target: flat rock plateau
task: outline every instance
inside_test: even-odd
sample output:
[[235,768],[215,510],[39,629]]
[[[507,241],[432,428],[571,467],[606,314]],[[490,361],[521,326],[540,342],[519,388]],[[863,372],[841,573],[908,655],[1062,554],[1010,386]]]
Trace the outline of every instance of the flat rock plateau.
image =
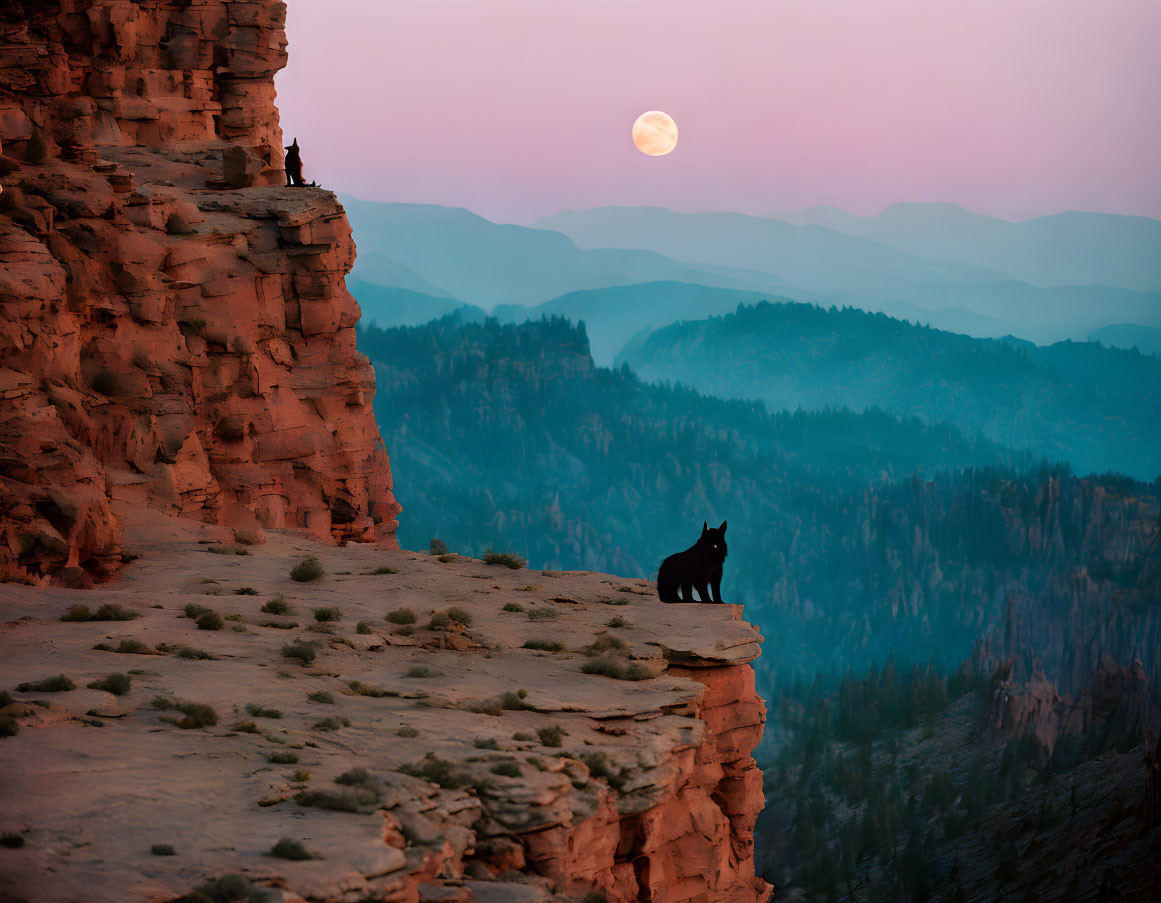
[[[753,901],[770,893],[753,871],[753,825],[762,805],[761,776],[751,756],[766,719],[749,664],[762,639],[733,605],[662,605],[650,583],[585,572],[551,573],[504,567],[457,555],[432,556],[366,544],[328,545],[289,531],[269,531],[261,546],[235,545],[227,528],[120,505],[126,554],[138,556],[117,581],[89,588],[1,586],[0,686],[10,693],[1,714],[18,732],[0,740],[0,832],[21,845],[0,847],[0,900],[170,900],[223,876],[244,875],[262,899],[328,901],[569,901],[597,891],[611,901]],[[314,555],[323,575],[307,583],[291,580],[290,569]],[[291,860],[270,853],[284,837],[311,859]],[[129,685],[107,689],[90,687],[122,673]],[[90,612],[129,620],[63,620]],[[150,852],[158,844],[172,846],[174,856]]]

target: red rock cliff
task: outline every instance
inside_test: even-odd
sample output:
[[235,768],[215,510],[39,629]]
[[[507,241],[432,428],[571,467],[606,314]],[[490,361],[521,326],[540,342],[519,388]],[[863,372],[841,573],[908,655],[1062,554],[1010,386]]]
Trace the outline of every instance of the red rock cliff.
[[9,0],[0,4],[0,550],[0,579],[37,582],[59,573],[70,579],[105,576],[121,564],[120,529],[107,500],[124,499],[256,533],[258,526],[302,528],[321,538],[393,541],[396,513],[388,461],[372,416],[373,369],[354,347],[359,308],[343,284],[355,253],[344,210],[329,191],[286,188],[273,76],[287,62],[282,0],[59,0]]

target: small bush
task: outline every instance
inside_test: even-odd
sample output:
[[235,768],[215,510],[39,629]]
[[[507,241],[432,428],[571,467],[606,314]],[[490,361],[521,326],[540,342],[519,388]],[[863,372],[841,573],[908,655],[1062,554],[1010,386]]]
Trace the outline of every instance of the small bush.
[[328,691],[315,691],[310,693],[309,693],[307,697],[309,701],[322,704],[334,704],[334,695]]
[[311,776],[310,772],[299,769],[301,770],[296,770],[289,780],[294,783],[304,783],[310,780]]
[[400,570],[389,566],[380,566],[370,573],[373,575],[385,575],[398,574]]
[[92,648],[95,650],[112,652],[126,654],[154,654],[154,650],[152,650],[143,642],[134,638],[122,639],[116,647],[106,643],[98,643]]
[[271,753],[267,756],[267,761],[272,764],[278,764],[283,765],[296,764],[300,761],[297,754],[293,752],[283,752],[279,751]]
[[322,858],[316,854],[309,852],[302,843],[283,836],[269,851],[269,855],[279,858],[294,861],[303,861]]
[[113,673],[100,680],[95,681],[88,684],[88,688],[105,691],[118,696],[125,695],[131,688],[131,679],[127,674],[119,673]]
[[347,685],[352,691],[358,695],[374,698],[391,697],[398,697],[399,693],[388,690],[382,690],[363,683],[357,680],[350,680]]
[[601,636],[592,643],[582,649],[581,652],[587,656],[594,657],[610,650],[624,651],[628,648],[626,644],[618,638],[611,636]]
[[235,732],[255,734],[259,734],[262,732],[255,722],[251,721],[237,722],[232,726],[231,730]]
[[307,666],[311,664],[315,661],[317,655],[316,646],[312,643],[300,641],[296,641],[293,643],[287,644],[282,647],[281,654],[286,658],[298,660],[303,666]]
[[253,903],[256,891],[252,884],[240,874],[228,874],[199,885],[194,891],[178,899],[173,903],[241,903],[245,901]]
[[493,738],[484,739],[482,738],[476,738],[473,742],[475,747],[479,749],[496,750],[500,749],[498,742]]
[[606,654],[585,663],[581,669],[583,673],[605,676],[620,680],[635,681],[649,679],[651,676],[647,668],[636,662],[630,662],[621,656],[610,654]]
[[622,628],[627,626],[628,622],[623,618],[618,615],[607,622],[606,626],[610,628]]
[[183,611],[186,617],[196,621],[201,615],[212,612],[211,608],[195,603],[188,603],[184,606]]
[[522,612],[525,610],[523,606],[515,602],[509,601],[503,605],[501,610],[505,612]]
[[350,721],[348,718],[339,716],[333,716],[320,720],[311,726],[311,730],[322,731],[336,731],[344,727],[350,726]]
[[366,787],[378,791],[379,787],[377,780],[364,768],[358,767],[349,770],[341,774],[334,779],[335,783],[340,785]]
[[88,605],[73,605],[66,614],[61,617],[61,621],[127,621],[139,618],[143,616],[140,612],[124,608],[118,604],[106,603],[99,606],[95,613],[90,612]]
[[528,741],[535,739],[534,736],[525,732],[518,732],[513,735],[512,739],[514,740],[523,742]]
[[556,724],[548,727],[537,729],[537,735],[542,745],[549,747],[561,747],[563,744],[563,738],[568,732]]
[[485,714],[494,717],[500,717],[503,713],[503,707],[499,699],[494,699],[481,702],[472,702],[466,703],[461,707],[470,712],[478,714]]
[[398,608],[385,615],[385,620],[391,623],[401,625],[408,625],[413,624],[417,621],[417,617],[414,611],[409,608]]
[[362,635],[368,635],[372,634],[371,624],[368,621],[362,620],[356,624],[356,633]]
[[342,612],[336,607],[323,607],[314,609],[314,617],[316,621],[320,623],[329,622],[336,622],[342,619]]
[[62,674],[35,682],[25,682],[18,685],[15,689],[20,692],[62,692],[74,690],[76,686],[72,679]]
[[418,766],[408,763],[398,767],[396,771],[411,776],[427,780],[444,788],[453,788],[465,786],[470,783],[470,779],[451,762],[438,757],[430,751]]
[[0,710],[14,702],[13,697],[5,690],[0,690]]
[[12,849],[17,849],[23,847],[25,842],[23,835],[13,832],[6,832],[0,835],[0,845]]
[[61,621],[70,622],[86,622],[92,620],[92,613],[87,605],[78,604],[70,607],[68,611],[60,618]]
[[402,726],[394,730],[395,734],[400,737],[411,738],[417,737],[419,735],[419,731],[413,727],[409,726]]
[[5,738],[15,736],[19,733],[20,727],[15,718],[11,715],[0,716],[0,738]]
[[523,689],[515,691],[508,691],[502,694],[499,700],[502,708],[506,710],[512,710],[516,711],[525,710],[529,708],[524,700],[527,696],[527,691]]
[[439,555],[437,560],[442,563],[449,563],[455,561],[458,556],[453,553],[449,554],[443,554]]
[[516,762],[512,761],[505,761],[492,766],[491,771],[494,774],[513,778],[517,778],[521,777],[521,770]]
[[448,614],[442,611],[437,611],[432,613],[431,618],[427,626],[428,629],[435,630],[447,630],[450,626],[451,620]]
[[449,550],[445,542],[437,538],[433,538],[430,542],[429,547],[429,554],[432,556],[437,556],[446,555]]
[[471,613],[464,609],[457,607],[447,609],[447,615],[450,620],[462,626],[467,627],[471,625],[473,620]]
[[324,576],[325,572],[321,563],[316,556],[308,556],[293,567],[290,573],[291,579],[297,582],[311,582],[319,579]]
[[202,650],[187,646],[181,646],[177,648],[176,655],[178,658],[190,660],[216,660],[216,656]]
[[258,591],[252,587],[245,586],[243,587],[235,588],[233,592],[237,595],[241,595],[254,596],[258,595]]
[[500,553],[489,549],[484,552],[483,559],[484,563],[490,565],[503,566],[513,569],[523,569],[526,565],[526,560],[518,554],[512,553]]
[[537,639],[529,639],[523,644],[523,648],[533,650],[557,653],[565,651],[565,647],[563,643],[556,641]]
[[254,703],[249,703],[246,707],[247,712],[254,717],[259,717],[275,719],[282,719],[282,713],[280,710],[272,708],[266,708]]
[[406,672],[405,676],[409,678],[430,678],[443,676],[443,672],[423,666],[413,666]]
[[559,617],[559,613],[556,609],[546,608],[532,608],[527,611],[527,618],[532,621],[555,619]]
[[174,718],[168,718],[162,719],[182,729],[198,729],[218,725],[218,716],[215,710],[207,704],[175,701],[162,697],[156,697],[153,703],[153,707],[164,711],[174,710],[180,712],[184,717],[180,719]]
[[293,610],[291,606],[282,595],[278,595],[266,601],[261,607],[260,611],[267,614],[278,615],[284,615],[291,614]]
[[605,780],[611,787],[619,792],[622,791],[630,773],[627,768],[623,767],[617,770],[611,765],[603,752],[589,752],[580,754],[580,759],[585,763],[593,777]]
[[213,631],[220,630],[224,625],[224,621],[221,615],[213,611],[206,611],[196,619],[197,628],[200,630]]
[[150,849],[151,854],[158,856],[176,856],[176,851],[173,845],[169,844],[153,844]]
[[258,626],[268,628],[286,630],[294,629],[298,627],[298,622],[293,621],[281,622],[280,621],[266,621],[260,622]]

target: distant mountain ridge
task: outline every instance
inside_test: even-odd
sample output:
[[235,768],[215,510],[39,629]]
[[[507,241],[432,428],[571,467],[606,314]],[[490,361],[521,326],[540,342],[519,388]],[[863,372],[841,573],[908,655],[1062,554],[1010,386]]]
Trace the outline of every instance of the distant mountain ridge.
[[929,423],[948,420],[969,435],[979,433],[1000,444],[1054,460],[1067,460],[1079,473],[1118,471],[1150,482],[1161,474],[1161,359],[1087,343],[1062,343],[1042,347],[1018,339],[983,340],[913,325],[881,315],[850,309],[825,309],[811,305],[763,302],[752,306],[742,305],[732,314],[676,324],[658,330],[618,359],[647,380],[678,382],[721,398],[760,399],[773,409],[880,408],[904,417],[916,416]]

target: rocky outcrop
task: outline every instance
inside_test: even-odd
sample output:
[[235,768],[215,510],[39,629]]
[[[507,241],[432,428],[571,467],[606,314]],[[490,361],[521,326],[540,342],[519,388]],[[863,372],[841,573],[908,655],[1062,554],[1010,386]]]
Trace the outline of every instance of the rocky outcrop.
[[[171,899],[228,873],[279,892],[285,903],[359,901],[490,903],[572,903],[595,891],[612,903],[758,903],[771,891],[754,873],[753,828],[762,800],[762,777],[751,756],[766,721],[750,665],[762,639],[732,605],[662,605],[649,583],[586,572],[557,573],[490,567],[468,558],[317,544],[280,531],[245,555],[210,554],[230,531],[113,503],[127,525],[125,547],[140,558],[119,578],[81,595],[60,587],[6,587],[10,621],[0,627],[0,686],[13,692],[0,700],[0,772],[6,779],[0,831],[22,837],[22,847],[4,852],[0,898],[37,889],[36,899]],[[111,604],[139,615],[122,622],[59,620],[80,597],[92,612]],[[318,555],[324,574],[312,583],[293,583],[288,569],[305,553]],[[116,670],[131,671],[131,684],[119,695],[88,686]],[[268,853],[283,836],[318,858],[291,862]],[[65,674],[78,689],[38,693],[34,684],[49,674]],[[215,718],[184,724],[178,703],[207,704]],[[198,630],[195,605],[215,610],[224,630]],[[178,856],[151,856],[151,844],[175,845]],[[311,611],[336,609],[316,624]]]
[[0,8],[0,507],[0,579],[39,582],[56,575],[72,582],[104,577],[121,565],[120,526],[108,502],[118,499],[237,528],[241,539],[261,541],[263,527],[299,527],[318,538],[393,541],[396,513],[388,461],[371,412],[374,370],[354,348],[359,308],[343,285],[355,254],[343,208],[328,191],[286,188],[272,76],[286,63],[283,1],[72,0],[50,3],[10,0]]

